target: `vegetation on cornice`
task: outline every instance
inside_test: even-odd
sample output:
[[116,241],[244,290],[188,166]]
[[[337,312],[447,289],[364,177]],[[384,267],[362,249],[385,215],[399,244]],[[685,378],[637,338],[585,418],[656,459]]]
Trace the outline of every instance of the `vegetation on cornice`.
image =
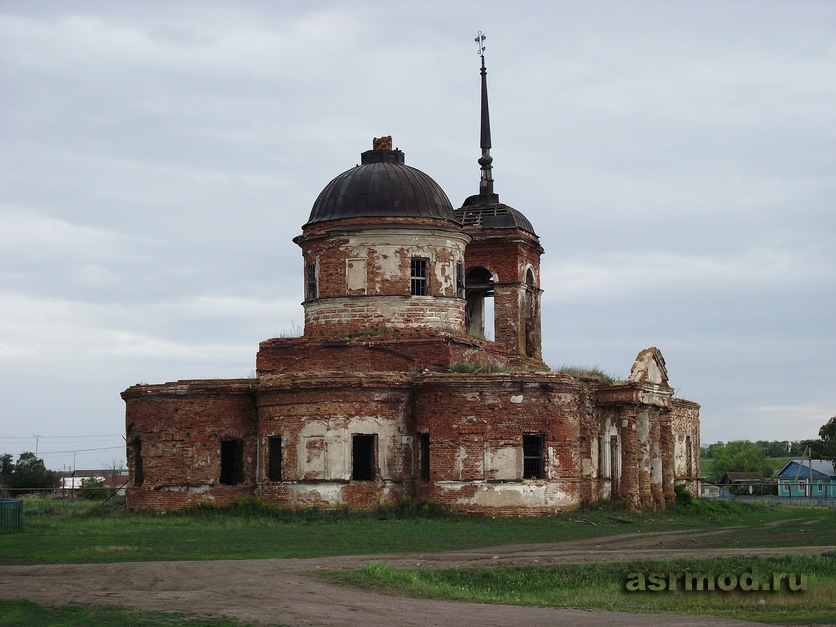
[[622,380],[600,369],[597,365],[591,367],[571,365],[564,365],[554,371],[573,377],[581,381],[585,381],[605,383],[614,383]]
[[478,374],[487,373],[510,372],[513,370],[508,366],[489,363],[477,362],[456,362],[449,368],[448,372],[453,373]]

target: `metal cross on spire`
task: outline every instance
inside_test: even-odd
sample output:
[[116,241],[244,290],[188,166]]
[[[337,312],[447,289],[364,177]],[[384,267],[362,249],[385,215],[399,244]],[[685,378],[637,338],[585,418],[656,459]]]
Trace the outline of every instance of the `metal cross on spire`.
[[481,58],[481,129],[480,144],[482,155],[478,161],[481,168],[480,185],[480,195],[493,194],[492,163],[493,159],[490,154],[491,141],[486,71],[484,55],[485,47],[484,42],[486,37],[480,30],[475,40],[478,47],[478,53]]
[[480,30],[477,37],[475,41],[478,47],[477,54],[484,58],[484,52],[485,48],[484,43],[486,37]]

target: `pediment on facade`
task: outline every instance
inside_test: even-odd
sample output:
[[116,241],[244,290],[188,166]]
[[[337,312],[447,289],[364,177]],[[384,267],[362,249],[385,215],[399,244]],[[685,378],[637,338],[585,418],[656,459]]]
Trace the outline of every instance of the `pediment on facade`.
[[640,352],[637,357],[631,369],[629,380],[633,382],[648,383],[668,387],[668,375],[664,358],[658,348],[654,347],[650,347]]

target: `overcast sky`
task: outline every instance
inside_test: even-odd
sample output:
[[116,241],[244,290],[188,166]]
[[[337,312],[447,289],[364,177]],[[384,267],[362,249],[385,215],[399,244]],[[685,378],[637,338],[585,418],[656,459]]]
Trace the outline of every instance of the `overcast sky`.
[[34,450],[54,469],[103,467],[123,462],[124,404],[118,394],[134,383],[252,375],[258,341],[302,329],[302,258],[291,238],[299,233],[319,192],[333,177],[356,164],[375,136],[391,134],[408,162],[439,181],[456,207],[479,187],[479,60],[474,39],[480,29],[486,34],[496,192],[530,219],[545,249],[542,265],[544,360],[550,365],[596,366],[625,378],[639,350],[655,345],[663,352],[676,394],[701,403],[702,441],[812,438],[836,409],[836,2],[266,2],[34,2],[0,1],[0,453]]

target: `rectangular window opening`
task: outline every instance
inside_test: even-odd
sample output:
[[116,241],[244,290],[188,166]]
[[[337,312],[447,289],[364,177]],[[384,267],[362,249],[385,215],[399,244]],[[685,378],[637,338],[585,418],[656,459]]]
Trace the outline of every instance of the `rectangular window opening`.
[[316,300],[318,296],[318,291],[316,271],[316,261],[306,263],[305,268],[305,300],[308,301]]
[[544,452],[545,448],[545,436],[536,434],[523,434],[523,479],[541,479],[545,478],[544,470],[545,466]]
[[420,480],[425,481],[430,481],[430,440],[429,433],[418,433],[419,450]]
[[411,276],[410,285],[411,295],[416,296],[424,296],[428,295],[428,259],[413,258],[411,261]]
[[268,437],[268,479],[271,481],[282,481],[282,437]]
[[352,480],[361,481],[369,481],[374,480],[376,472],[375,455],[375,448],[376,435],[354,434],[352,437]]
[[244,466],[243,441],[239,439],[221,440],[221,466],[220,483],[224,485],[236,485],[244,482]]
[[465,281],[464,268],[464,264],[461,262],[456,262],[456,293],[458,298],[462,299],[466,299]]

